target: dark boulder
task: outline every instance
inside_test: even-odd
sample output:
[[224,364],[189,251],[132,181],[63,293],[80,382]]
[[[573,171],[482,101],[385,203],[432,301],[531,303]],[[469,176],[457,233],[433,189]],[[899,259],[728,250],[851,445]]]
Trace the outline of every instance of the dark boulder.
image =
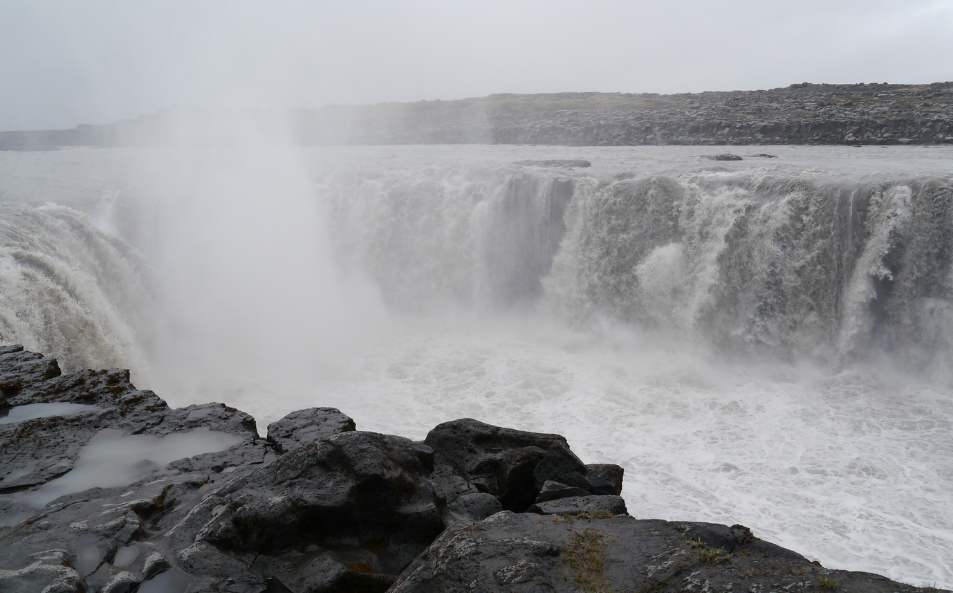
[[534,471],[546,456],[551,446],[556,442],[569,449],[564,437],[555,434],[535,433],[493,426],[471,419],[460,419],[438,425],[426,436],[425,443],[434,450],[436,465],[448,465],[469,484],[479,491],[491,494],[499,498],[503,508],[519,512],[523,511],[533,503],[538,493]]
[[445,522],[448,526],[459,521],[470,522],[483,519],[503,509],[498,497],[486,492],[482,492],[462,478],[459,473],[448,465],[438,465],[430,476],[430,480],[435,490],[437,497],[444,501],[447,511]]
[[268,425],[267,430],[267,438],[275,447],[279,453],[290,452],[306,444],[343,432],[356,431],[356,425],[352,419],[334,408],[310,408],[293,412],[279,420]]
[[488,493],[474,492],[472,493],[465,493],[457,497],[454,502],[447,505],[448,512],[451,516],[451,524],[458,521],[471,522],[484,519],[502,510],[502,506],[498,498]]
[[540,490],[546,481],[553,481],[577,488],[588,490],[591,485],[586,476],[586,466],[577,456],[570,451],[567,445],[559,441],[555,441],[550,447],[546,454],[533,471],[535,486]]
[[[614,465],[586,465],[570,450],[565,438],[559,435],[527,432],[493,426],[471,419],[463,419],[440,424],[428,434],[425,443],[433,448],[438,470],[444,466],[450,469],[438,471],[435,481],[448,485],[438,488],[452,502],[454,487],[458,494],[472,490],[493,495],[499,499],[503,509],[522,512],[536,501],[544,484],[549,480],[575,489],[571,495],[600,494],[619,494],[622,483],[622,468]],[[454,476],[454,481],[448,482],[448,475]]]
[[590,484],[589,491],[594,494],[601,495],[620,495],[622,491],[624,470],[621,466],[614,464],[588,464],[586,467],[586,477]]
[[326,547],[345,541],[384,544],[396,533],[402,533],[390,553],[398,563],[407,562],[417,553],[402,550],[401,546],[422,539],[428,541],[443,528],[439,509],[433,504],[434,490],[427,478],[433,468],[433,454],[429,448],[404,438],[367,432],[348,432],[302,447],[254,473],[222,494],[217,502],[230,510],[204,527],[201,539],[224,549],[268,554],[315,545]]
[[330,591],[353,586],[357,590],[385,590],[399,573],[444,529],[444,510],[428,478],[433,470],[433,453],[429,447],[404,438],[367,432],[348,431],[303,446],[242,479],[234,481],[204,499],[180,534],[174,534],[173,543],[177,548],[190,544],[177,555],[190,572],[221,577],[249,570],[264,579],[276,579],[291,591]]

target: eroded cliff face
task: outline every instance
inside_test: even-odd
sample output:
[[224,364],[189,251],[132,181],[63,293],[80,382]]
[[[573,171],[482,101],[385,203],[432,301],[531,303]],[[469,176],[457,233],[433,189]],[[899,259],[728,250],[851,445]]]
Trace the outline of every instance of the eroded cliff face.
[[[841,85],[802,83],[779,89],[666,95],[608,93],[504,94],[458,100],[354,106],[330,106],[313,110],[300,109],[256,121],[262,128],[273,131],[289,122],[293,140],[305,145],[368,144],[517,144],[593,146],[804,144],[930,144],[953,143],[953,82],[924,85],[873,84]],[[83,125],[71,130],[0,132],[0,150],[43,150],[63,146],[143,146],[177,141],[174,131],[185,125],[202,131],[216,114],[197,110],[174,109],[100,126]]]
[[209,592],[498,591],[706,591],[711,588],[804,591],[831,589],[910,592],[922,590],[874,575],[827,570],[793,552],[757,539],[747,527],[633,519],[620,496],[623,468],[609,464],[585,464],[570,449],[565,437],[491,426],[470,418],[436,426],[423,442],[357,430],[352,420],[334,408],[300,410],[268,426],[268,438],[260,438],[251,416],[215,403],[172,410],[152,392],[135,389],[126,370],[86,371],[62,375],[55,360],[13,346],[0,347],[0,521],[0,591],[89,592]]

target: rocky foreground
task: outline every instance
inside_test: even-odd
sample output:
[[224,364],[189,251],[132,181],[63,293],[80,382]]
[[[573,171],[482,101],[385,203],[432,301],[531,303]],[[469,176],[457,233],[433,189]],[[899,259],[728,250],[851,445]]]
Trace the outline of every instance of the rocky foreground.
[[[259,436],[253,419],[241,411],[214,403],[173,410],[152,392],[135,389],[126,370],[83,371],[62,376],[55,360],[13,346],[0,348],[0,526],[0,592],[229,592],[496,592],[833,591],[910,592],[924,590],[871,574],[832,570],[758,538],[746,527],[630,518],[621,497],[622,467],[581,462],[561,435],[524,432],[465,419],[440,424],[422,441],[356,430],[354,422],[335,408],[299,410],[268,426],[266,439]],[[205,452],[163,462],[188,448]]]
[[[923,85],[877,84],[836,85],[803,83],[770,90],[690,93],[672,95],[604,93],[504,94],[450,101],[428,101],[358,106],[335,106],[277,114],[256,114],[252,118],[265,129],[291,129],[293,140],[304,145],[383,144],[522,144],[583,146],[817,144],[852,145],[953,144],[953,81]],[[67,146],[136,146],[195,141],[205,133],[213,134],[218,113],[209,111],[178,109],[106,125],[83,125],[71,130],[0,132],[0,150],[44,150]]]

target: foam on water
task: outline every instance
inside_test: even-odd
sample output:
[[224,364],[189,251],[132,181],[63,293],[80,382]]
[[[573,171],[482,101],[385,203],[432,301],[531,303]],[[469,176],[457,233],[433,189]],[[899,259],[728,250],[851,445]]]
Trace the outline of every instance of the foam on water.
[[6,416],[0,417],[0,425],[17,423],[33,419],[57,416],[70,416],[103,409],[96,406],[80,404],[66,403],[40,403],[17,406],[10,408]]
[[238,436],[201,428],[182,433],[171,434],[163,437],[147,435],[126,435],[121,431],[113,429],[102,430],[80,449],[76,463],[71,471],[33,491],[21,493],[15,496],[25,503],[37,507],[42,507],[59,497],[97,487],[108,488],[130,484],[162,470],[172,461],[205,453],[222,451],[240,443],[242,439]]

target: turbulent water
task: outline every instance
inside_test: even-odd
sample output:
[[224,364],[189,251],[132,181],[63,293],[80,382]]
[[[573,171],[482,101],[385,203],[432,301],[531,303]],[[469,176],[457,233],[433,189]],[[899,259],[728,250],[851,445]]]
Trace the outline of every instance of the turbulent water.
[[[702,158],[711,148],[440,147],[331,147],[298,151],[273,147],[225,151],[91,150],[0,154],[0,341],[56,355],[66,370],[90,366],[128,366],[138,386],[154,388],[173,404],[225,400],[267,423],[296,408],[319,405],[339,406],[363,428],[421,437],[436,423],[463,416],[525,429],[563,433],[586,461],[619,463],[626,468],[625,496],[632,515],[747,524],[758,534],[834,567],[868,571],[919,584],[953,587],[953,148],[736,148],[745,161],[717,162]],[[591,169],[517,163],[583,157]]]

